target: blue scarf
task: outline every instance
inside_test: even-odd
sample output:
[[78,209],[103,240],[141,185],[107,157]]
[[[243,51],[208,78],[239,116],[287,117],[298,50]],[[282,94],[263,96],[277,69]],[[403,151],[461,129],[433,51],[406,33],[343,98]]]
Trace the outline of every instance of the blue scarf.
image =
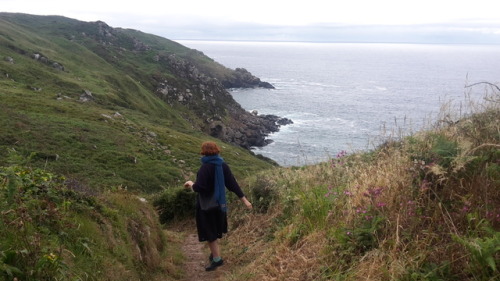
[[226,201],[225,188],[225,183],[223,170],[222,165],[225,161],[218,155],[214,155],[210,156],[205,156],[201,158],[202,163],[206,164],[207,163],[216,165],[215,178],[215,185],[214,196],[217,201],[221,207],[221,210],[225,212],[227,211]]

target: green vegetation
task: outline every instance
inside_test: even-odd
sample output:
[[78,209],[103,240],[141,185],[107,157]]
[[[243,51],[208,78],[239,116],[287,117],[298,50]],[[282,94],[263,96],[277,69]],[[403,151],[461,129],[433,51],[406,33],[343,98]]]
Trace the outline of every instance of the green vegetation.
[[[222,79],[232,73],[202,54],[171,41],[132,30],[111,29],[103,23],[85,23],[61,17],[45,17],[0,13],[0,170],[0,276],[6,280],[181,280],[183,256],[179,251],[182,237],[168,230],[172,221],[179,222],[193,215],[194,194],[180,187],[186,179],[194,179],[199,163],[200,142],[209,139],[200,129],[203,106],[187,106],[154,94],[159,81],[168,80],[172,86],[185,92],[193,86],[189,76],[179,76],[174,66],[185,67],[184,61],[194,64],[201,73]],[[500,280],[500,123],[499,94],[496,87],[483,104],[470,104],[470,113],[455,117],[453,109],[443,109],[442,116],[426,131],[389,140],[372,151],[349,154],[343,151],[327,162],[305,167],[282,168],[245,150],[219,141],[224,155],[256,210],[250,215],[230,193],[230,234],[223,241],[224,256],[234,265],[221,279],[230,280]],[[160,63],[154,59],[160,56],[184,58]]]
[[[200,113],[181,104],[168,103],[154,93],[158,81],[169,80],[172,85],[183,91],[192,87],[192,81],[174,74],[176,70],[170,65],[155,61],[155,56],[171,54],[189,61],[209,72],[232,72],[198,52],[166,39],[132,30],[113,29],[102,23],[86,23],[62,17],[47,17],[2,13],[0,19],[0,56],[0,133],[0,165],[4,165],[8,149],[13,149],[26,157],[34,153],[30,166],[49,170],[97,190],[120,186],[132,190],[151,193],[179,183],[186,177],[191,177],[199,165],[199,147],[203,141],[211,138],[200,132]],[[232,165],[235,173],[240,176],[271,167],[271,163],[257,158],[248,151],[231,145],[224,145],[224,156]],[[64,66],[64,70],[54,67],[54,63]],[[89,101],[82,101],[82,95]]]
[[[173,243],[167,244],[165,235],[159,224],[155,210],[145,200],[123,190],[110,190],[100,195],[64,178],[42,170],[14,164],[8,167],[0,167],[0,230],[0,275],[3,280],[63,280],[171,280],[182,275],[177,268],[180,261],[179,255]],[[16,161],[22,159],[14,152],[9,158]]]
[[178,188],[171,188],[164,191],[156,195],[154,199],[153,204],[156,208],[158,210],[160,222],[165,224],[174,221],[178,221],[189,218],[194,216],[195,208],[195,193],[182,187]]

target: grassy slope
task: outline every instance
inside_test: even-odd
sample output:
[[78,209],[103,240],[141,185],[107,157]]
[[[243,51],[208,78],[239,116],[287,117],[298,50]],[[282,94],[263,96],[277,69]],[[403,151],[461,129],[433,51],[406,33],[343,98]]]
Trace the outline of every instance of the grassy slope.
[[440,122],[429,130],[398,141],[390,141],[372,152],[349,155],[340,154],[329,162],[307,167],[293,168],[277,168],[246,179],[251,191],[252,199],[260,213],[249,216],[237,205],[231,219],[234,228],[223,247],[227,257],[240,267],[224,280],[500,280],[500,125],[499,92],[489,97],[491,102],[471,116],[459,120],[450,118],[453,114],[444,114]]
[[73,182],[69,185],[63,184],[64,178],[41,170],[15,165],[5,168],[0,166],[0,208],[1,212],[0,229],[0,279],[6,280],[177,280],[183,275],[179,268],[182,258],[175,245],[180,239],[170,233],[164,233],[160,226],[155,212],[150,204],[124,190],[109,190],[101,194],[96,194]]
[[[152,77],[159,74],[180,85],[189,83],[155,64],[152,58],[157,52],[172,52],[196,62],[200,60],[207,72],[212,68],[222,73],[228,70],[217,64],[210,65],[210,59],[169,40],[130,30],[115,33],[115,45],[107,45],[96,42],[98,23],[84,23],[61,17],[44,17],[16,14],[1,14],[0,23],[0,279],[11,280],[16,277],[20,280],[124,280],[178,280],[183,277],[179,269],[182,258],[176,245],[181,241],[180,237],[161,228],[156,210],[148,203],[141,202],[136,194],[149,194],[181,184],[186,178],[194,179],[194,173],[199,166],[199,148],[202,141],[213,140],[195,129],[191,122],[199,122],[188,108],[170,106],[153,94],[154,82]],[[223,156],[239,178],[273,166],[268,162],[257,158],[246,150],[219,142],[223,149]],[[134,42],[128,34],[133,34],[153,47],[156,51],[133,52]],[[90,91],[95,99],[88,102],[78,101],[85,90]],[[35,52],[49,59],[49,64],[33,58]],[[52,67],[53,61],[63,65],[64,71]],[[8,56],[13,59],[14,63],[7,61]]]
[[[8,149],[14,149],[26,155],[37,153],[31,165],[43,167],[97,188],[122,185],[135,190],[150,192],[175,184],[192,174],[199,165],[197,153],[202,140],[211,139],[196,130],[185,119],[196,120],[193,114],[183,107],[171,107],[153,94],[152,76],[160,70],[151,57],[158,52],[171,52],[205,64],[211,60],[196,52],[169,40],[135,31],[125,30],[117,35],[117,41],[122,47],[102,45],[90,38],[97,26],[61,17],[41,17],[25,15],[9,15],[17,25],[1,20],[0,52],[3,57],[13,57],[15,64],[1,60],[0,92],[1,106],[0,115],[0,159],[5,159]],[[242,175],[272,166],[256,158],[246,151],[226,144],[224,156],[232,165],[237,175]],[[132,48],[133,43],[128,35],[133,35],[151,45],[154,51],[134,52],[124,48]],[[33,53],[38,53],[65,66],[65,71],[56,70],[52,66],[33,59]],[[78,100],[85,89],[91,91],[96,100],[84,104]],[[228,70],[218,64],[212,63],[212,69]],[[109,118],[118,111],[122,117]],[[84,32],[88,35],[83,37],[77,37]],[[39,87],[40,91],[32,90]]]

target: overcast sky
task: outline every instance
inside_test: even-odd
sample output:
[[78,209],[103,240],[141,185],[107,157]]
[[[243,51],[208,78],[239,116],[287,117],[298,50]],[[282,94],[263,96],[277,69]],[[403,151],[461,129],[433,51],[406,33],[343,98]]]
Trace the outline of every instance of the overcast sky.
[[90,0],[82,1],[54,0],[0,0],[0,12],[16,12],[40,15],[59,15],[85,21],[103,21],[113,27],[131,28],[173,39],[236,40],[324,41],[331,42],[417,42],[440,43],[487,43],[500,44],[500,20],[498,0],[360,0],[254,0],[250,1],[226,0],[153,0],[129,1]]

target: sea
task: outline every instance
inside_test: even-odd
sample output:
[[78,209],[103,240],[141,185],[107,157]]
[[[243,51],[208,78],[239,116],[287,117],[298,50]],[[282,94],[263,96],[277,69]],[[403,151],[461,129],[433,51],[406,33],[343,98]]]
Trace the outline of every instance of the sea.
[[459,112],[463,105],[473,100],[481,100],[493,88],[486,83],[500,84],[500,45],[443,45],[419,44],[271,42],[211,41],[177,40],[183,45],[200,51],[226,67],[233,68],[244,68],[262,80],[271,83],[276,89],[231,89],[230,94],[248,111],[256,110],[260,114],[272,114],[291,119],[293,124],[280,127],[280,131],[267,136],[273,142],[266,146],[252,148],[254,152],[272,159],[283,166],[302,166],[330,160],[343,153],[353,153],[372,150],[389,139],[400,138],[428,128],[453,104]]

